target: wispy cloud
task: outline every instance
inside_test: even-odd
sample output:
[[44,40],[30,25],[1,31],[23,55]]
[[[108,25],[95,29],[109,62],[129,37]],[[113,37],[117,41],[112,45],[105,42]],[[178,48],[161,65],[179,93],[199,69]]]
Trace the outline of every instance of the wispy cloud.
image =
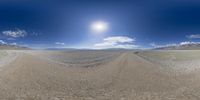
[[38,32],[40,33],[34,32],[30,33],[29,32],[29,36],[37,36],[35,37],[42,35],[42,33]]
[[65,45],[65,43],[61,42],[55,42],[56,45]]
[[131,49],[139,47],[138,46],[133,44],[133,43],[135,40],[135,39],[123,36],[117,36],[113,37],[108,37],[103,39],[103,42],[95,44],[94,45],[95,49],[103,49],[114,48],[118,48]]
[[154,43],[150,43],[150,47],[151,45],[154,49],[155,48],[167,47],[172,46],[176,46],[178,45],[174,43],[170,44],[164,44],[162,45]]
[[11,45],[17,45],[17,43],[15,42],[11,43],[9,44]]
[[24,30],[17,29],[13,31],[14,30],[11,30],[3,31],[2,33],[7,36],[11,38],[16,38],[23,37],[27,36],[27,32]]
[[185,37],[188,37],[186,38],[195,39],[200,38],[200,34],[193,34]]

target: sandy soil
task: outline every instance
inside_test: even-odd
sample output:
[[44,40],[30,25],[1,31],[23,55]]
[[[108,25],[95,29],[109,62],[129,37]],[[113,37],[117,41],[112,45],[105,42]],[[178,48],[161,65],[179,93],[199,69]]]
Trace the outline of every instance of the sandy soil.
[[[84,67],[80,66],[76,67],[74,63],[72,67],[65,60],[61,63],[57,60],[52,59],[48,56],[46,56],[45,51],[41,52],[41,51],[36,52],[28,51],[16,51],[16,59],[3,66],[3,69],[0,74],[0,100],[200,100],[200,76],[199,74],[200,70],[197,69],[191,73],[180,74],[177,75],[175,71],[166,71],[161,68],[159,64],[154,63],[139,56],[130,51],[117,53],[110,53],[114,57],[109,58],[109,62],[104,62],[95,66],[91,67]],[[87,60],[83,60],[78,59],[77,61],[85,64],[87,61],[92,62],[93,56],[91,57],[86,56]],[[105,57],[105,55],[98,55],[98,57]],[[80,57],[75,54],[74,56]],[[91,53],[85,53],[88,55]],[[110,56],[105,52],[106,55]]]

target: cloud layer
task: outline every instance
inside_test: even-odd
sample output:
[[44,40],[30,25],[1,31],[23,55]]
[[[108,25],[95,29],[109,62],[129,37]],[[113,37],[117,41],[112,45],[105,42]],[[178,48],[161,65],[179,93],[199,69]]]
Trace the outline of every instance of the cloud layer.
[[61,42],[55,42],[56,45],[65,45],[65,43]]
[[200,34],[193,34],[185,37],[188,37],[186,38],[195,39],[200,38]]
[[133,43],[135,40],[135,39],[123,36],[116,36],[114,37],[110,37],[104,38],[102,43],[98,43],[94,45],[95,49],[102,49],[117,48],[130,49],[137,48],[137,45],[133,45]]
[[10,30],[4,31],[2,33],[7,36],[13,38],[25,37],[27,34],[28,33],[24,30],[23,30],[18,29],[14,31]]

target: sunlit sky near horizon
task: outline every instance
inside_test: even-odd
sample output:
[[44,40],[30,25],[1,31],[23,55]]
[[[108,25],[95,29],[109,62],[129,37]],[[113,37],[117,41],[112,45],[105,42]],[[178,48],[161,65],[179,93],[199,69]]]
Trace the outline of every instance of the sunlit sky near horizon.
[[33,0],[28,2],[6,1],[0,1],[0,43],[27,46],[33,48],[84,48],[95,49],[118,48],[124,48],[128,49],[139,48],[150,48],[158,46],[178,44],[189,42],[200,42],[200,0],[166,0],[168,1],[160,0],[96,0],[79,0],[53,1],[47,0],[41,1]]

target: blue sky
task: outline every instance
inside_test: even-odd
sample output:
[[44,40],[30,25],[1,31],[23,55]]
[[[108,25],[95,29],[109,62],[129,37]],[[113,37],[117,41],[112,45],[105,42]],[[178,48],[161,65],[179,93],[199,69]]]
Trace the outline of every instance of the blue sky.
[[[179,44],[182,42],[200,42],[200,0],[169,0],[165,1],[161,0],[122,0],[80,0],[52,1],[48,0],[40,1],[33,0],[32,2],[5,2],[0,2],[0,40],[5,43],[16,44],[26,46],[33,48],[50,48],[55,47],[78,48],[99,48],[97,49],[106,48],[150,48],[159,45]],[[104,22],[108,24],[108,27],[106,31],[100,33],[96,33],[91,30],[91,25],[99,21]]]

